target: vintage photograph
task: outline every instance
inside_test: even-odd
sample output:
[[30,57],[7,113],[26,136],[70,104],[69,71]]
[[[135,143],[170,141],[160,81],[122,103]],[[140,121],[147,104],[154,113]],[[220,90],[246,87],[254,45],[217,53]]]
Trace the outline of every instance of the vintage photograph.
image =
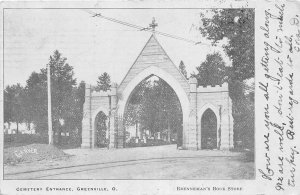
[[251,8],[218,9],[180,8],[126,8],[118,9],[108,8],[98,9],[60,8],[12,9],[3,10],[3,35],[4,127],[3,160],[4,180],[197,180],[255,180],[255,131],[254,112],[255,92],[254,88],[255,68],[254,56],[255,30],[254,20],[256,11]]

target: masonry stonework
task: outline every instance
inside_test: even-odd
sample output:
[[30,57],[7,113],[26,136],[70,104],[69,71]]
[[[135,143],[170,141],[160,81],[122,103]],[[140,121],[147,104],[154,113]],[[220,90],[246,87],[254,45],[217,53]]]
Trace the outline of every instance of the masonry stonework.
[[217,148],[227,150],[233,148],[233,130],[232,103],[229,95],[228,84],[224,83],[219,86],[201,86],[197,87],[197,79],[191,78],[187,81],[170,59],[159,43],[154,35],[152,35],[141,52],[137,59],[132,66],[119,86],[113,84],[110,91],[104,92],[102,91],[98,92],[94,91],[92,85],[86,85],[84,109],[84,115],[82,123],[82,147],[95,148],[95,122],[97,114],[101,111],[105,113],[109,118],[107,135],[109,140],[108,148],[121,148],[125,146],[125,130],[123,118],[127,103],[133,90],[141,81],[154,75],[166,81],[175,92],[181,104],[183,119],[183,149],[201,150],[201,119],[204,112],[208,109],[212,110],[217,119]]

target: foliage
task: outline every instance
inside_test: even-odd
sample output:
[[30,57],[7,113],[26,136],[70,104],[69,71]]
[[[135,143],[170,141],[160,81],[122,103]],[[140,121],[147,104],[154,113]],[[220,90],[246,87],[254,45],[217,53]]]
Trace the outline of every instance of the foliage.
[[7,86],[5,90],[4,91],[4,102],[5,100],[4,109],[4,122],[6,122],[10,124],[12,122],[16,122],[17,126],[17,132],[18,134],[18,129],[19,123],[23,122],[25,120],[26,114],[24,107],[25,105],[24,98],[25,100],[24,93],[24,89],[19,83],[11,86]]
[[232,67],[226,67],[220,55],[216,54],[211,54],[207,55],[206,61],[201,64],[197,69],[198,72],[192,75],[198,79],[198,85],[212,85],[221,84],[224,82],[229,82],[229,94],[232,100],[233,107],[232,111],[234,120],[234,141],[242,141],[242,147],[247,148],[254,148],[254,90],[250,90],[247,94],[246,92],[249,87],[243,82],[254,77],[254,9],[213,9],[205,12],[213,13],[213,17],[205,17],[204,13],[201,14],[203,27],[198,28],[203,36],[211,40],[213,45],[224,43],[224,48],[232,63]]
[[217,147],[217,119],[215,114],[211,109],[207,109],[203,114],[201,117],[201,148],[204,149],[216,149]]
[[111,86],[111,82],[109,74],[106,72],[105,72],[98,77],[98,78],[96,90],[98,91],[102,90],[100,91],[105,91],[110,90]]
[[222,10],[214,9],[206,12],[213,12],[213,17],[205,17],[205,13],[201,13],[203,27],[198,28],[203,36],[213,41],[213,44],[216,44],[222,41],[227,40],[228,44],[224,46],[226,52],[232,61],[232,79],[243,81],[243,80],[248,79],[254,77],[254,9],[241,9],[220,9]]
[[254,127],[255,129],[254,122],[254,101],[251,100],[251,95],[249,94],[244,96],[244,98],[242,98],[238,99],[233,102],[233,107],[234,127],[234,137],[236,141],[240,141],[243,143],[239,147],[254,149]]
[[[50,58],[48,64],[51,70],[51,88],[52,110],[52,115],[53,131],[57,133],[57,140],[58,144],[61,144],[61,132],[69,132],[71,139],[75,141],[78,146],[81,141],[82,124],[81,123],[83,116],[83,105],[85,97],[85,83],[81,82],[77,88],[76,83],[76,79],[74,79],[73,67],[68,64],[66,58],[64,57],[56,50]],[[4,119],[6,123],[14,122],[19,123],[24,121],[29,124],[34,123],[36,132],[41,136],[46,137],[48,132],[47,98],[47,69],[43,68],[38,72],[33,72],[28,79],[24,89],[20,84],[9,86],[7,86],[4,92]],[[60,124],[60,119],[63,119],[64,124]]]
[[107,143],[106,136],[106,131],[107,129],[106,122],[108,118],[108,116],[106,116],[104,112],[103,113],[102,111],[98,113],[96,117],[97,118],[96,121],[97,121],[96,124],[96,143],[97,147],[105,147]]
[[4,148],[14,147],[25,146],[31,144],[38,143],[45,144],[48,142],[48,138],[47,136],[43,136],[36,134],[4,134]]
[[188,78],[186,68],[186,67],[183,62],[184,61],[180,61],[179,68],[180,71],[184,76],[187,80]]
[[151,86],[151,82],[148,80],[144,80],[137,86],[136,87],[132,93],[127,106],[125,116],[125,125],[127,126],[131,126],[135,125],[137,121],[141,121],[141,117],[143,113],[143,109],[147,108],[143,104],[143,102],[146,100],[143,98],[147,97],[150,92]]
[[13,115],[12,114],[13,104],[12,100],[14,95],[13,94],[11,90],[11,87],[9,86],[8,85],[4,91],[4,122],[6,123],[10,123],[14,120],[12,119]]
[[47,89],[46,76],[39,73],[33,72],[30,76],[26,82],[25,91],[26,100],[26,104],[25,108],[27,115],[29,121],[34,123],[36,128],[36,132],[43,134],[48,133],[46,132],[47,126]]
[[74,141],[78,146],[81,145],[82,139],[81,140],[82,131],[82,127],[83,111],[83,107],[85,100],[85,82],[81,81],[77,89],[73,89],[73,97],[75,97],[75,105],[72,107],[76,109],[74,110],[73,110],[75,114],[73,118],[73,123],[71,124],[74,124],[78,131],[76,132],[69,130],[71,138],[75,140]]
[[[220,63],[214,63],[215,60],[214,55],[208,55],[206,61],[196,68],[198,72],[191,75],[198,79],[198,85],[206,86],[207,85],[217,85],[221,84],[225,81],[229,83],[229,94],[232,100],[232,110],[234,121],[234,141],[242,141],[241,147],[245,148],[249,148],[253,149],[254,145],[254,90],[247,86],[244,82],[237,80],[232,79],[227,67],[226,68],[224,62]],[[219,61],[221,59],[219,55],[217,55],[220,59],[216,61]],[[245,92],[248,91],[248,93]]]
[[[81,129],[82,110],[82,106],[84,99],[84,83],[81,83],[77,89],[76,84],[76,79],[74,79],[73,67],[66,62],[67,59],[61,55],[58,51],[54,51],[53,55],[49,58],[49,64],[51,71],[51,87],[52,109],[53,131],[58,133],[58,144],[60,144],[61,138],[61,132],[64,131],[73,132],[77,129],[77,130]],[[26,108],[30,116],[30,118],[36,127],[36,131],[41,134],[47,134],[47,69],[43,68],[39,73],[33,72],[27,81],[27,84],[25,89],[27,98],[27,104]],[[61,119],[63,119],[64,125],[60,124]]]
[[205,61],[199,66],[195,68],[199,71],[197,73],[193,73],[192,76],[196,78],[198,82],[198,85],[204,86],[211,85],[216,86],[214,85],[219,85],[223,83],[228,80],[228,69],[225,65],[225,63],[219,53],[214,53],[212,54],[208,54]]
[[168,133],[175,133],[182,129],[182,117],[181,106],[178,99],[176,94],[170,86],[163,80],[158,78],[153,80],[145,80],[138,85],[135,89],[129,101],[125,114],[125,121],[127,126],[134,125],[138,122],[144,130],[145,129],[150,130],[151,134],[153,134],[157,132],[161,132],[166,129],[169,129]]
[[158,119],[159,123],[154,123],[158,126],[155,127],[160,130],[165,129],[169,129],[173,130],[174,134],[180,128],[181,128],[182,121],[182,117],[181,106],[178,98],[175,92],[164,80],[160,79],[156,81],[155,80],[154,89],[154,97],[152,98],[156,98],[156,103],[158,107]]

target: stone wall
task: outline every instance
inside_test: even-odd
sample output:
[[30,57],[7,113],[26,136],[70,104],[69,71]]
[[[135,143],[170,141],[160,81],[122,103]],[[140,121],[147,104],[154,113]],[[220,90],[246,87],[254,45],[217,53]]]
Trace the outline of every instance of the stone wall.
[[223,83],[221,86],[217,85],[218,86],[209,86],[205,87],[199,86],[197,89],[197,101],[198,135],[198,146],[201,146],[201,119],[204,112],[208,109],[212,110],[216,116],[217,120],[217,138],[218,148],[223,149],[228,149],[233,148],[233,131],[232,104],[231,100],[229,96],[228,85],[227,83]]
[[[84,111],[83,119],[82,124],[82,147],[86,147],[93,148],[95,147],[95,120],[97,115],[101,110],[108,118],[111,124],[111,111],[116,108],[117,99],[116,94],[116,87],[117,87],[114,83],[111,90],[106,92],[102,91],[98,92],[92,90],[92,86],[90,85],[86,85],[85,94],[85,101],[83,109]],[[110,135],[113,139],[114,137],[114,133],[112,136],[110,132],[111,128],[109,123],[108,132],[110,138]],[[109,145],[114,146],[114,142]]]
[[[188,121],[184,122],[183,127],[183,149],[197,150],[201,149],[201,119],[203,114],[207,109],[211,109],[217,117],[217,142],[218,149],[225,149],[225,150],[233,148],[233,128],[232,107],[232,103],[229,95],[228,86],[227,82],[220,86],[211,86],[203,87],[201,86],[197,87],[197,80],[193,78],[188,81],[190,86],[189,93],[189,106],[190,112],[188,117]],[[120,148],[124,147],[124,127],[122,115],[118,114],[118,107],[117,86],[115,83],[112,87],[111,91],[105,92],[96,92],[92,90],[90,85],[86,85],[86,92],[84,108],[84,117],[82,122],[83,126],[82,137],[82,147],[86,147],[93,148],[95,145],[95,118],[100,111],[104,112],[109,118],[108,136],[109,138],[109,148]]]

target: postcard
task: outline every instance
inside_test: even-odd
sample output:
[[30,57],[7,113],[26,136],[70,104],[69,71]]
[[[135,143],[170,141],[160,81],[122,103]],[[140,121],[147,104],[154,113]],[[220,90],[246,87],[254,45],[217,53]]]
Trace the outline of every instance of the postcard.
[[212,1],[173,1],[3,1],[1,5],[2,28],[1,33],[1,126],[1,174],[0,194],[8,195],[15,194],[46,195],[50,194],[159,195],[201,194],[300,194],[299,160],[300,156],[300,138],[298,130],[300,126],[300,2],[291,0],[241,1],[220,0]]

